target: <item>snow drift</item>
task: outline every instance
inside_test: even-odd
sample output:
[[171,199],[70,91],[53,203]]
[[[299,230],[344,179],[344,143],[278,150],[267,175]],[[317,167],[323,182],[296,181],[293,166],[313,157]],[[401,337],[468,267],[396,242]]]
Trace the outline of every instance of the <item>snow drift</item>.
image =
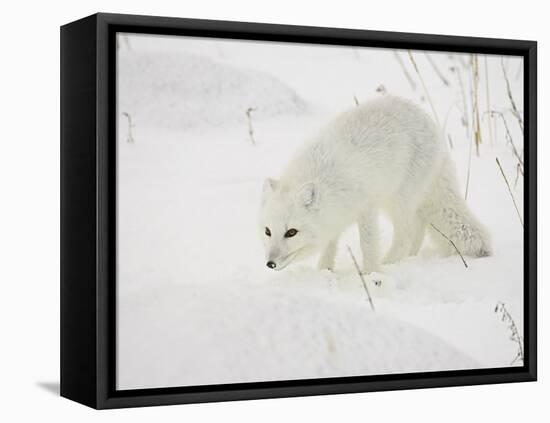
[[[290,295],[286,289],[237,282],[229,284],[204,285],[194,284],[175,285],[136,294],[122,304],[119,325],[120,354],[125,360],[117,376],[119,385],[140,388],[155,386],[176,386],[334,377],[475,368],[479,364],[437,337],[419,328],[385,315],[375,314],[366,303],[340,303],[317,296]],[[130,307],[134,300],[145,305],[141,313],[133,313]]]
[[292,89],[274,77],[259,71],[240,69],[236,67],[215,62],[207,58],[175,51],[169,54],[122,50],[118,55],[117,64],[119,77],[117,84],[119,104],[118,111],[130,114],[136,126],[146,124],[166,129],[185,129],[209,126],[218,126],[226,123],[245,122],[247,108],[254,108],[254,118],[259,119],[287,114],[295,115],[303,113],[306,109],[306,104]]

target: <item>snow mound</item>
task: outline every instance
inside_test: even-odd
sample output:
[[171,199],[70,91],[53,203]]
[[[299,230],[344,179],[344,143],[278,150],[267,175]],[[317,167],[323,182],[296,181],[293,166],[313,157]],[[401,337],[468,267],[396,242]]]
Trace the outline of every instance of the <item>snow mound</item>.
[[285,115],[298,115],[306,110],[306,104],[290,87],[274,77],[263,72],[236,68],[230,65],[222,64],[204,57],[183,53],[120,51],[118,55],[117,73],[125,77],[119,77],[117,82],[119,105],[118,103],[119,119],[122,112],[129,113],[136,127],[145,121],[150,125],[164,129],[187,129],[199,127],[246,122],[246,110],[253,107],[253,118],[257,119]]
[[[200,284],[173,285],[148,292],[142,291],[126,295],[119,314],[119,342],[120,356],[125,357],[124,367],[118,367],[117,384],[126,388],[137,388],[231,383],[418,372],[477,368],[477,363],[442,340],[415,326],[372,311],[366,304],[333,302],[325,298],[289,294],[288,290],[262,284],[253,284],[235,281],[230,284]],[[127,312],[137,305],[142,307],[140,313]]]

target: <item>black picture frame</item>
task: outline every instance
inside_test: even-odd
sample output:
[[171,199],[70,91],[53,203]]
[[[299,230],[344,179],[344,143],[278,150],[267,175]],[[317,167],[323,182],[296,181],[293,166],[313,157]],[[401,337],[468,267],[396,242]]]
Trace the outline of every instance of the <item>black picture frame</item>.
[[[61,395],[96,409],[329,394],[530,381],[537,380],[537,199],[536,195],[537,105],[537,43],[526,41],[296,26],[110,14],[99,13],[61,27]],[[115,285],[116,248],[115,229],[115,53],[116,32],[181,35],[239,39],[460,52],[489,53],[524,56],[525,175],[524,290],[524,335],[525,359],[522,367],[300,380],[116,391],[115,386]]]

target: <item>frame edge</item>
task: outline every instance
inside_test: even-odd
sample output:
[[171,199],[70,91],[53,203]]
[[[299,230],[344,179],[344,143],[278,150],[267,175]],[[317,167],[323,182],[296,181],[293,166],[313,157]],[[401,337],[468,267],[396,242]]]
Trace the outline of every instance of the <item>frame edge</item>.
[[96,81],[96,16],[93,15],[60,27],[60,68],[61,72],[60,91],[61,107],[60,114],[61,192],[60,215],[60,292],[60,395],[91,407],[97,407],[97,362],[96,347],[97,343],[96,272]]
[[[414,377],[407,380],[390,380],[366,382],[337,382],[314,385],[301,385],[299,380],[294,386],[266,387],[259,384],[254,388],[237,389],[229,387],[213,387],[209,391],[182,393],[133,393],[129,391],[113,392],[109,384],[109,378],[113,369],[110,365],[109,344],[112,340],[107,334],[112,263],[109,254],[105,252],[111,236],[109,232],[109,211],[114,193],[108,191],[108,176],[111,171],[105,160],[110,158],[109,133],[112,129],[107,111],[112,94],[109,47],[110,30],[114,27],[146,25],[157,29],[166,24],[172,27],[211,28],[215,25],[221,25],[222,33],[228,35],[239,27],[241,36],[256,32],[257,36],[263,36],[272,32],[284,37],[286,33],[295,32],[302,37],[309,32],[312,38],[338,39],[343,43],[355,36],[366,39],[372,36],[375,43],[390,35],[393,41],[408,35],[418,36],[423,39],[424,47],[446,40],[440,47],[458,46],[467,39],[469,48],[475,48],[476,43],[483,42],[486,49],[512,50],[517,54],[521,53],[529,64],[529,135],[531,164],[529,193],[530,211],[529,246],[534,241],[534,253],[537,249],[536,235],[536,42],[526,41],[386,32],[252,23],[230,22],[99,13],[62,27],[62,31],[72,25],[83,25],[86,19],[93,20],[95,32],[93,39],[94,56],[95,62],[89,66],[87,72],[93,72],[95,87],[93,109],[95,126],[93,139],[95,167],[93,193],[94,197],[95,229],[93,241],[95,256],[93,306],[95,330],[93,337],[95,358],[93,362],[93,399],[86,402],[65,394],[62,381],[62,395],[98,409],[142,406],[285,397],[393,390],[530,381],[537,380],[536,351],[536,255],[530,254],[527,264],[535,267],[526,279],[530,288],[528,295],[530,319],[528,327],[529,361],[521,372],[511,373],[504,369],[491,375]],[[64,152],[63,115],[62,111],[62,157]],[[62,204],[64,197],[62,172]],[[62,262],[64,246],[62,234]]]

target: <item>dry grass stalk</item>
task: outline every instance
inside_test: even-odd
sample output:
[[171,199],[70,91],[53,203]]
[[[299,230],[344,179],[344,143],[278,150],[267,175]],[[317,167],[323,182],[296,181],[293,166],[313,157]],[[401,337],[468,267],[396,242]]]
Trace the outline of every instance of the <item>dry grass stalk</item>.
[[459,250],[454,242],[446,235],[441,231],[434,225],[431,222],[430,224],[434,230],[435,230],[445,238],[454,248],[462,260],[463,264],[464,264],[465,268],[468,268],[467,262],[465,260],[463,256]]
[[473,113],[474,92],[473,73],[473,54],[469,55],[468,65],[465,69],[465,78],[466,86],[465,90],[468,94],[470,107],[469,111],[471,115],[470,118],[471,129],[472,133],[469,134],[473,136],[473,132],[475,127],[475,117]]
[[522,227],[524,227],[524,223],[519,210],[512,191],[510,185],[501,165],[499,160],[497,156],[496,161],[507,187],[513,203],[517,213],[519,219],[521,223]]
[[252,144],[255,145],[256,143],[254,135],[254,131],[252,123],[252,119],[251,114],[257,109],[250,107],[246,110],[246,114],[248,123],[248,131]]
[[504,303],[500,301],[496,305],[494,311],[496,313],[500,312],[502,321],[508,324],[508,327],[511,333],[510,340],[517,343],[518,349],[517,353],[515,357],[509,365],[513,365],[519,358],[524,363],[524,358],[523,337],[520,336],[519,331],[515,322],[511,315],[508,311]]
[[509,128],[505,117],[503,113],[496,111],[489,111],[490,116],[496,115],[500,117],[503,123],[506,133],[506,138],[512,147],[512,151],[518,162],[521,166],[522,170],[522,176],[523,174],[524,162],[523,158],[523,154],[520,154],[517,149],[514,142]]
[[504,77],[506,84],[507,94],[510,101],[512,107],[512,111],[517,120],[521,130],[522,134],[524,134],[524,126],[523,119],[517,107],[513,97],[509,80],[503,58],[501,58],[501,65]]
[[394,50],[394,55],[400,66],[403,72],[413,91],[416,91],[416,84],[414,80],[408,71],[398,52]]
[[517,162],[516,167],[516,175],[514,183],[514,189],[516,189],[520,174],[523,176],[524,176],[523,171],[519,162],[518,164]]
[[356,96],[355,95],[353,96],[354,100],[356,106],[359,106],[360,104]]
[[132,131],[134,126],[132,120],[131,116],[130,114],[126,112],[122,112],[122,115],[126,117],[128,122],[128,131],[127,142],[130,143],[134,143],[135,141],[134,137],[133,136],[133,131]]
[[418,76],[424,91],[426,97],[430,106],[436,122],[438,126],[440,126],[440,122],[435,108],[426,85],[417,64],[411,51],[409,50],[408,49],[408,54],[412,64]]
[[473,144],[473,140],[469,142],[469,149],[468,164],[466,181],[465,192],[465,201],[467,200],[469,188],[470,179],[471,173],[471,169],[472,153],[473,147],[472,149]]
[[482,141],[480,124],[479,111],[479,69],[478,56],[474,54],[472,57],[472,78],[473,82],[472,103],[473,128],[474,140],[476,148],[476,154],[479,158],[479,147]]
[[362,285],[365,291],[372,310],[375,311],[375,308],[369,291],[366,283],[360,269],[356,259],[351,249],[348,244],[347,248],[352,259],[358,275],[362,283]]
[[450,82],[448,81],[440,70],[437,65],[433,60],[433,59],[429,53],[425,53],[425,55],[428,61],[437,75],[445,86],[450,86]]

